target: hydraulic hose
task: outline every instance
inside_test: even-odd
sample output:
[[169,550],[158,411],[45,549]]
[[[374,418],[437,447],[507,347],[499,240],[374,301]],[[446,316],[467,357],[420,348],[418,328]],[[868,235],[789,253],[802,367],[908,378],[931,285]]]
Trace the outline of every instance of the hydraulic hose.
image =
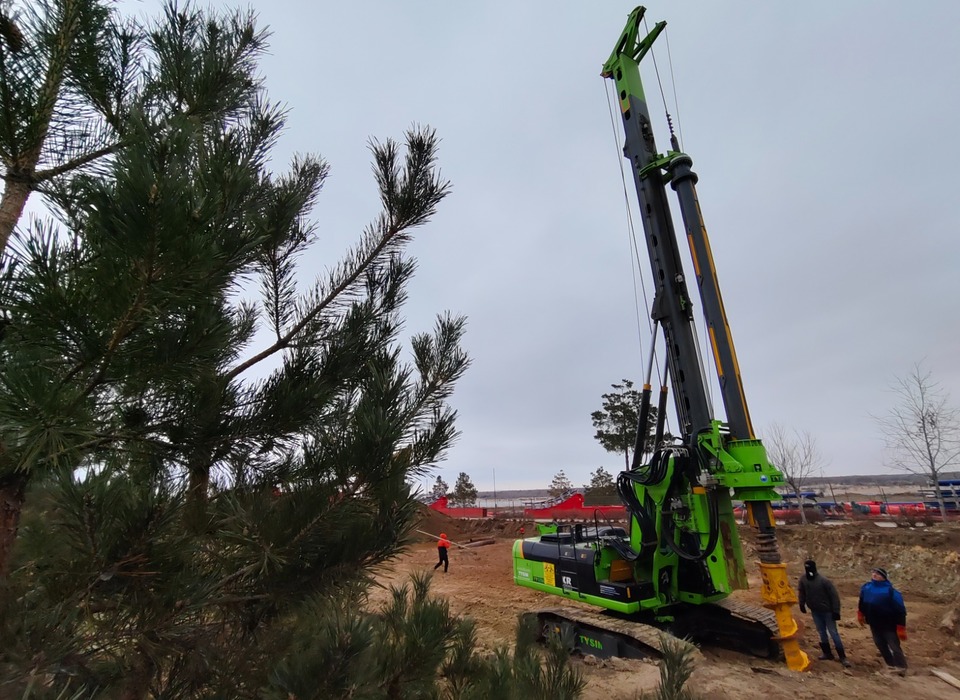
[[658,546],[659,540],[655,521],[651,515],[652,509],[639,501],[634,485],[650,486],[662,483],[666,477],[670,450],[658,450],[652,457],[650,464],[634,469],[620,473],[617,480],[617,490],[620,498],[630,515],[632,520],[636,521],[640,530],[641,540],[640,552],[630,559],[634,560],[651,548]]
[[676,525],[672,517],[672,512],[666,509],[666,505],[671,500],[676,483],[676,477],[664,500],[664,506],[661,511],[662,517],[664,540],[670,549],[682,559],[698,562],[704,560],[715,548],[719,539],[720,519],[716,495],[713,491],[707,492],[708,516],[708,540],[706,546],[696,553],[692,554],[684,550],[682,546],[675,542]]
[[640,531],[640,552],[634,552],[627,546],[622,552],[618,547],[618,551],[624,558],[634,561],[647,552],[650,546],[657,546],[656,526],[647,508],[640,502],[633,487],[634,475],[630,472],[622,472],[617,478],[617,488],[618,494],[632,520],[636,522]]

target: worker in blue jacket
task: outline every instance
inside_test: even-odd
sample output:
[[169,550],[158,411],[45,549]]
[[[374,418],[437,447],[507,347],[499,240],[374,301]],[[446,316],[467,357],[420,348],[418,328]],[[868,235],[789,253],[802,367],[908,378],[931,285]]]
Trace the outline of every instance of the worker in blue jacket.
[[906,626],[906,610],[902,594],[893,587],[888,578],[887,570],[875,567],[871,572],[871,579],[861,587],[858,606],[858,620],[861,625],[869,624],[874,641],[884,660],[888,666],[906,671],[907,663],[899,642],[907,639]]

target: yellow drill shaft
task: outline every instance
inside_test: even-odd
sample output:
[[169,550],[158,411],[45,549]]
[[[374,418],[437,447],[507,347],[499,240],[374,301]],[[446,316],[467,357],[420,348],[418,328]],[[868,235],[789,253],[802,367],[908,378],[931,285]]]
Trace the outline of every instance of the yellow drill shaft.
[[792,614],[792,606],[797,603],[797,598],[788,578],[786,565],[782,563],[775,532],[772,510],[769,502],[763,501],[749,502],[750,523],[759,529],[758,543],[759,565],[762,583],[761,594],[763,605],[774,612],[779,630],[779,635],[775,640],[781,645],[788,668],[795,671],[803,671],[809,669],[810,661],[806,653],[800,647],[797,639],[798,625]]

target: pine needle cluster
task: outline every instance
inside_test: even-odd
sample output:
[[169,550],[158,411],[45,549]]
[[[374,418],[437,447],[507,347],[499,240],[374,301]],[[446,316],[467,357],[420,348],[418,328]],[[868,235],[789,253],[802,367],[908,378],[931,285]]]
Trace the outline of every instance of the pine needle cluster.
[[660,679],[658,686],[652,694],[643,693],[640,700],[699,700],[700,696],[686,686],[694,670],[694,651],[690,644],[663,633],[660,638],[662,656],[659,667]]

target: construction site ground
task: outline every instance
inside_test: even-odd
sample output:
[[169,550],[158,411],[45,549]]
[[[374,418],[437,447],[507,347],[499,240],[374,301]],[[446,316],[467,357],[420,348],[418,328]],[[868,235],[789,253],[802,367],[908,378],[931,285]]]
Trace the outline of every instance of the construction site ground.
[[[842,618],[838,626],[853,668],[844,669],[838,662],[814,661],[809,672],[793,673],[782,664],[722,650],[702,648],[689,687],[705,699],[788,698],[818,699],[935,698],[960,699],[960,691],[933,673],[934,669],[960,679],[960,524],[882,526],[872,520],[840,524],[788,525],[777,529],[782,552],[792,580],[800,576],[804,559],[815,558],[822,572],[834,581],[842,598]],[[524,527],[527,537],[536,533],[535,523],[516,520],[457,520],[424,508],[417,530],[435,535],[443,532],[457,544],[493,542],[450,551],[450,571],[433,575],[432,591],[448,600],[453,612],[476,620],[479,644],[488,650],[512,642],[520,612],[561,605],[577,605],[512,583],[512,544]],[[886,567],[894,584],[903,592],[908,611],[908,640],[903,643],[910,669],[904,678],[886,670],[867,629],[858,627],[856,616],[858,591],[873,566]],[[656,661],[616,659],[606,660],[574,655],[572,664],[581,669],[588,683],[583,697],[589,700],[634,700],[657,686],[659,671]],[[420,533],[417,540],[404,555],[377,574],[383,586],[403,583],[414,571],[431,570],[437,558],[435,541]],[[759,605],[759,578],[754,555],[752,530],[740,528],[751,575],[751,589],[733,595]],[[810,616],[795,612],[801,625],[801,645],[814,660],[819,653],[817,635]],[[385,593],[381,590],[372,597],[374,606]]]

